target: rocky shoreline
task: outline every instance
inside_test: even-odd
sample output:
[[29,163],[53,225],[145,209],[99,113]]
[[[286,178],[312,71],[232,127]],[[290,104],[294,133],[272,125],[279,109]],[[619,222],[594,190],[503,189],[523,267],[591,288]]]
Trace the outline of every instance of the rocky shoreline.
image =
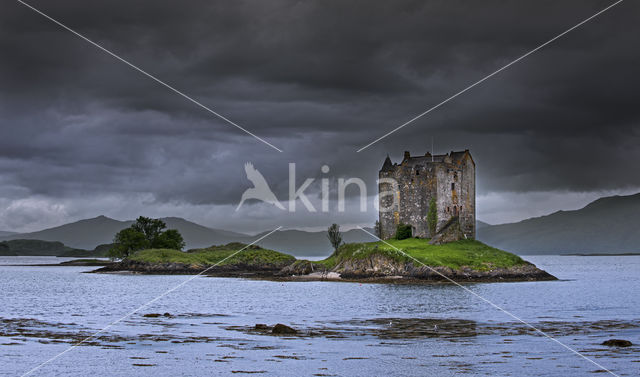
[[265,278],[275,276],[287,265],[272,264],[256,265],[240,264],[213,266],[177,263],[151,263],[128,260],[124,260],[101,268],[90,272],[94,273],[131,272],[143,274],[182,275],[197,274],[204,273],[209,276],[226,277],[246,277]]
[[152,263],[126,260],[108,265],[91,272],[98,273],[130,272],[144,274],[203,274],[214,277],[226,277],[249,278],[283,281],[336,281],[386,283],[423,283],[446,282],[450,279],[456,282],[496,282],[541,281],[557,280],[557,278],[529,263],[506,268],[488,268],[484,270],[478,270],[465,267],[460,268],[416,266],[413,262],[400,262],[381,255],[374,255],[367,258],[345,260],[330,269],[325,268],[322,264],[301,260],[286,264],[281,263],[265,264],[239,264],[215,266],[175,263]]

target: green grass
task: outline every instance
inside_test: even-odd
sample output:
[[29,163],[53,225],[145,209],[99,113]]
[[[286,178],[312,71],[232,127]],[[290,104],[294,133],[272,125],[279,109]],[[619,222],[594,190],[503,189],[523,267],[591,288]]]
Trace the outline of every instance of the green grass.
[[430,245],[426,239],[409,238],[402,240],[392,240],[367,243],[355,243],[342,245],[335,253],[325,260],[315,262],[326,267],[331,268],[341,261],[347,258],[357,259],[366,258],[375,254],[380,254],[399,261],[411,261],[413,260],[395,248],[399,249],[410,256],[429,266],[444,266],[456,269],[465,266],[478,270],[487,270],[498,267],[510,267],[527,263],[518,256],[489,246],[474,240],[463,240],[442,245]]
[[[430,245],[426,239],[419,239],[412,238],[401,240],[389,240],[385,242],[358,243],[344,244],[326,260],[312,262],[330,269],[337,265],[341,260],[366,258],[375,254],[383,255],[401,262],[413,261],[417,265],[409,256],[413,257],[429,266],[444,266],[456,269],[465,266],[478,270],[487,270],[500,267],[505,268],[528,263],[518,256],[489,246],[474,240],[465,240],[439,245]],[[237,264],[252,265],[276,265],[282,267],[292,263],[296,260],[293,256],[275,251],[252,246],[225,260],[225,259],[246,246],[237,242],[222,246],[215,246],[208,248],[191,250],[187,252],[165,249],[154,249],[138,251],[128,259],[135,261],[151,263],[178,263],[190,265],[209,266],[221,262],[220,265],[233,265]],[[394,248],[402,250],[406,255]]]
[[263,265],[267,264],[284,265],[291,263],[296,259],[293,256],[275,251],[261,248],[257,246],[251,246],[231,257],[236,252],[246,246],[244,244],[232,243],[224,246],[213,246],[209,248],[191,250],[186,252],[168,249],[151,249],[138,251],[134,255],[129,257],[130,260],[151,263],[178,263],[203,266],[212,265],[220,262],[220,265],[232,265],[236,264],[255,265]]

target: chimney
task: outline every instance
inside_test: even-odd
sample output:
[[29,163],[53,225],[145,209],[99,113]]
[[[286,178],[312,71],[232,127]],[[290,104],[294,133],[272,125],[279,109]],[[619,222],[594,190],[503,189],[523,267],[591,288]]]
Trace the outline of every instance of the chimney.
[[410,158],[410,152],[408,151],[404,151],[404,159],[406,160]]

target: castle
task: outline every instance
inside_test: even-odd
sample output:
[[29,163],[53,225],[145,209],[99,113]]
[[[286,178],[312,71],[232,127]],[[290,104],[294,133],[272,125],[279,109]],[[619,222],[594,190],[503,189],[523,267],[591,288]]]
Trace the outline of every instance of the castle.
[[427,219],[431,198],[435,199],[437,218],[436,234],[453,220],[458,220],[464,238],[475,239],[475,164],[468,150],[441,155],[432,155],[428,153],[421,156],[412,156],[406,150],[401,164],[393,164],[388,155],[379,173],[379,235],[383,240],[394,237],[399,223],[411,225],[413,237],[430,238],[436,236],[430,232]]

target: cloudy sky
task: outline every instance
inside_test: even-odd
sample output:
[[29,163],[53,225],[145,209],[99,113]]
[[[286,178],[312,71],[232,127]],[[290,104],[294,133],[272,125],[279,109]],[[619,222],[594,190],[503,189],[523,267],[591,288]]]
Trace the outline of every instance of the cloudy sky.
[[[104,1],[100,2],[24,0],[46,14],[201,102],[282,150],[278,152],[194,104],[18,2],[5,1],[0,17],[0,230],[29,231],[102,214],[122,220],[140,215],[185,217],[208,226],[250,232],[282,226],[312,228],[332,223],[372,225],[377,216],[372,206],[362,214],[353,195],[342,214],[332,204],[330,213],[310,213],[299,206],[295,214],[252,200],[235,212],[241,193],[251,185],[244,172],[244,162],[252,162],[281,200],[287,199],[289,163],[296,162],[297,187],[307,178],[317,178],[306,192],[317,204],[320,178],[329,177],[334,192],[337,178],[360,177],[367,182],[372,203],[377,173],[387,153],[397,162],[405,149],[420,155],[430,150],[433,136],[437,153],[469,148],[477,164],[478,218],[491,223],[508,222],[564,209],[575,209],[600,196],[640,192],[640,109],[637,92],[640,82],[640,30],[638,2],[625,1],[390,136],[358,153],[359,148],[608,6],[614,1],[281,1]],[[330,167],[328,175],[320,172],[324,164]]]

